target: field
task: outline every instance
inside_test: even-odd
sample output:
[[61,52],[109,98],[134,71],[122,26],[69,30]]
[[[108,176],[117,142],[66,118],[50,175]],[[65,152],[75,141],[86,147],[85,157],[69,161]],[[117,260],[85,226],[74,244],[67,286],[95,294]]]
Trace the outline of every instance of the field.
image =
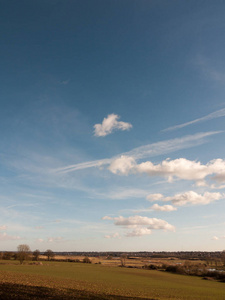
[[114,266],[107,266],[99,264],[90,264],[63,262],[52,261],[48,262],[42,262],[42,265],[37,265],[26,263],[21,265],[16,261],[0,261],[0,299],[24,299],[89,299],[125,299],[129,300],[134,299],[156,299],[160,300],[171,299],[196,299],[220,300],[225,299],[225,284],[217,281],[202,280],[200,277],[177,275],[155,270],[148,270],[132,268],[122,268]]

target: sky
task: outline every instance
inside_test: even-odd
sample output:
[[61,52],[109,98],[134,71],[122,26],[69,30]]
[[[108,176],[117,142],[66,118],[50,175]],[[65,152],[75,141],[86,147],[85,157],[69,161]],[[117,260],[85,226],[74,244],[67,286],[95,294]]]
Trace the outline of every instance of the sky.
[[20,0],[2,1],[0,5],[1,57],[0,126],[0,250],[16,251],[18,244],[28,244],[32,250],[75,251],[221,251],[225,249],[225,61],[225,1],[195,0],[184,1],[150,0]]

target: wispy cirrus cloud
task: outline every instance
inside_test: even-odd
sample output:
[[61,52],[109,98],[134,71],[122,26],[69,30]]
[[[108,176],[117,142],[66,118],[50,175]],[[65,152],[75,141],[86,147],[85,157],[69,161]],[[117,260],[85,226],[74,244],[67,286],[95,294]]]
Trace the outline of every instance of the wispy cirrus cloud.
[[94,135],[98,137],[102,137],[110,134],[114,131],[117,130],[121,130],[123,131],[128,130],[132,128],[132,125],[129,123],[117,120],[120,118],[118,115],[114,114],[110,114],[106,117],[108,118],[104,118],[101,124],[95,124],[94,127]]
[[169,153],[183,149],[194,147],[203,144],[207,142],[207,137],[221,133],[223,131],[211,131],[207,132],[201,132],[193,135],[189,135],[179,138],[172,139],[154,143],[135,148],[130,151],[122,153],[114,157],[110,158],[103,159],[84,162],[70,165],[52,170],[51,172],[56,173],[67,173],[79,170],[95,167],[100,167],[105,165],[109,165],[112,161],[121,156],[124,155],[133,157],[135,159],[142,159],[148,157],[152,157]]
[[184,123],[177,125],[169,127],[163,130],[162,131],[162,132],[166,132],[178,129],[180,129],[187,126],[197,123],[207,121],[209,120],[218,118],[223,117],[225,116],[225,108],[223,108],[200,118]]

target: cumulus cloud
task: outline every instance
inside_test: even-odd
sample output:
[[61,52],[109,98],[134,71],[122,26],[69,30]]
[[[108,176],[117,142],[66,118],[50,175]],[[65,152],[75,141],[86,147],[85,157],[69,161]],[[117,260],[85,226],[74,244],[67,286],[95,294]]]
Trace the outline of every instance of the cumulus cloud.
[[161,206],[157,204],[155,204],[150,208],[156,211],[164,211],[166,212],[175,211],[178,209],[176,208],[171,205],[165,205]]
[[[154,230],[175,231],[175,227],[164,220],[155,218],[151,218],[135,215],[137,216],[131,216],[127,218],[126,218],[122,216],[112,218],[107,216],[103,217],[104,220],[112,220],[114,221],[114,225],[124,227],[122,228],[128,229],[132,228],[132,230],[127,232],[126,232],[125,236],[128,237],[136,237],[145,235],[149,235],[153,232],[151,231]],[[105,236],[106,238],[119,237],[118,233],[116,236],[111,236],[109,235]]]
[[[220,200],[225,198],[225,194],[224,194],[217,192],[214,193],[206,192],[202,194],[199,194],[193,191],[188,191],[184,193],[175,194],[174,196],[164,197],[163,194],[160,198],[161,201],[168,202],[170,201],[173,205],[177,206],[194,205],[205,205],[215,201]],[[174,210],[175,210],[173,206],[169,205],[159,206],[158,204],[154,204],[151,208],[155,210],[167,211]],[[155,194],[149,195],[148,194],[148,198],[154,197]]]
[[136,166],[136,162],[133,157],[130,157],[122,155],[122,156],[114,160],[110,165],[108,169],[113,173],[116,174],[128,175],[128,174],[133,172],[135,173]]
[[120,130],[124,131],[125,130],[129,130],[133,126],[129,123],[117,120],[121,117],[115,114],[111,114],[106,117],[108,118],[104,118],[101,124],[95,124],[94,127],[95,130],[94,131],[95,136],[101,137],[99,136],[105,136],[112,133],[112,132],[116,130]]
[[175,230],[175,227],[164,220],[155,218],[151,218],[135,215],[137,216],[131,216],[127,218],[126,218],[122,216],[112,218],[107,216],[102,218],[105,220],[114,220],[114,224],[118,226],[123,226],[128,228],[132,227],[137,228],[135,227],[146,225],[148,229],[160,230],[173,231]]
[[144,227],[139,227],[141,228],[137,228],[126,234],[127,237],[133,237],[147,235],[149,235],[153,232],[149,229]]
[[167,197],[162,200],[166,201],[170,201],[176,206],[193,205],[205,205],[220,199],[225,198],[225,194],[222,194],[218,192],[214,193],[206,192],[203,194],[202,195],[197,193],[193,191],[189,191],[182,194],[176,194],[176,195],[171,197]]
[[159,176],[166,177],[170,183],[174,177],[181,179],[188,180],[193,180],[197,182],[200,186],[204,186],[204,179],[210,175],[214,175],[214,179],[221,182],[225,181],[225,160],[221,159],[216,159],[209,162],[205,165],[197,161],[188,160],[184,158],[180,158],[173,160],[166,159],[159,164],[155,164],[150,161],[145,162],[138,164],[133,157],[123,155],[110,163],[109,169],[112,173],[122,175],[126,175],[134,173],[145,173],[151,176]]

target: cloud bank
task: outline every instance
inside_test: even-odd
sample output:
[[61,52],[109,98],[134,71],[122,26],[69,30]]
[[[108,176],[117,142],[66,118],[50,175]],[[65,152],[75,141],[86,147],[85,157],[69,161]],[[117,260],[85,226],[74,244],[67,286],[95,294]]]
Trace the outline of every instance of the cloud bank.
[[110,134],[114,131],[117,130],[121,130],[123,131],[128,130],[132,128],[132,125],[129,123],[121,121],[118,121],[119,118],[121,118],[117,115],[115,114],[111,114],[106,117],[108,118],[104,118],[101,124],[95,124],[94,127],[94,135],[98,137],[102,137]]
[[113,174],[124,175],[143,173],[145,173],[151,176],[159,176],[167,178],[170,183],[175,178],[186,180],[192,180],[197,182],[201,186],[205,184],[204,179],[210,175],[214,175],[214,179],[222,182],[225,178],[225,160],[221,159],[217,159],[210,161],[205,165],[200,163],[200,162],[188,160],[184,158],[180,158],[173,160],[166,159],[159,164],[154,164],[150,161],[148,161],[138,164],[133,157],[122,155],[121,157],[117,158],[112,162],[108,168]]

